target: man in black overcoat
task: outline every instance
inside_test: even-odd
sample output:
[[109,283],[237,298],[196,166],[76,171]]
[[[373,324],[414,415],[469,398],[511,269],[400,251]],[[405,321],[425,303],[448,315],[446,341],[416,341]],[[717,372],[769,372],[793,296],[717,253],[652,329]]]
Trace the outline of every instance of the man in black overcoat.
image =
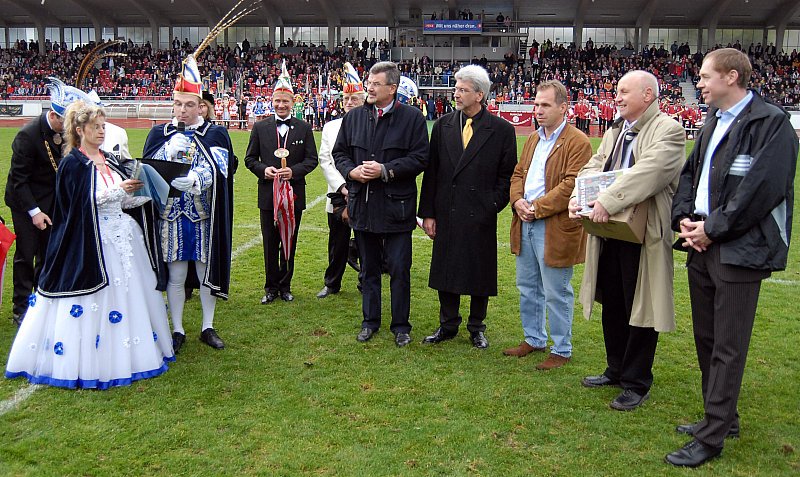
[[440,304],[439,329],[424,339],[423,343],[439,343],[456,337],[462,318],[459,313],[461,295],[471,295],[470,311],[467,326],[473,346],[480,349],[488,348],[484,320],[486,316],[489,296],[497,296],[497,214],[508,205],[510,182],[517,160],[515,129],[510,123],[489,113],[483,105],[491,85],[487,71],[476,65],[468,65],[457,72],[455,89],[456,111],[445,115],[434,124],[430,142],[429,164],[423,176],[419,212],[426,234],[434,240],[430,271],[429,286],[438,291]]

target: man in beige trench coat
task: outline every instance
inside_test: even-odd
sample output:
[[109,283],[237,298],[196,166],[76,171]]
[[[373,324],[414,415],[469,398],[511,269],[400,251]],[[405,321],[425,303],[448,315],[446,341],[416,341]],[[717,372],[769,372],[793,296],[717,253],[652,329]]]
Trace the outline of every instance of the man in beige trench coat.
[[[658,110],[658,80],[648,72],[631,70],[618,83],[615,101],[620,117],[605,134],[598,151],[577,176],[618,169],[628,169],[614,183],[599,195],[589,218],[596,222],[607,222],[609,216],[642,202],[649,208],[643,245],[590,235],[588,243],[580,299],[586,319],[590,317],[594,300],[602,304],[602,321],[608,368],[601,374],[584,378],[583,385],[588,387],[619,386],[624,391],[609,404],[616,410],[633,410],[647,400],[653,380],[652,367],[659,333],[674,330],[672,234],[670,227],[671,202],[685,158],[685,133],[679,124]],[[577,205],[575,190],[570,203],[570,216],[576,219]]]

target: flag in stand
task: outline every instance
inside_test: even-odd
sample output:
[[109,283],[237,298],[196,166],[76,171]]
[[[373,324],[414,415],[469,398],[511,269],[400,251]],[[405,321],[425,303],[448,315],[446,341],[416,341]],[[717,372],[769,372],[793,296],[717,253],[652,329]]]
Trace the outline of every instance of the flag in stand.
[[16,237],[3,223],[0,223],[0,304],[2,304],[2,291],[5,268],[7,254]]
[[[283,180],[276,174],[273,183],[273,197],[274,219],[280,235],[284,257],[288,261],[290,256],[296,223],[294,211],[294,194],[293,189],[288,180]],[[286,168],[286,158],[281,158],[281,168]]]

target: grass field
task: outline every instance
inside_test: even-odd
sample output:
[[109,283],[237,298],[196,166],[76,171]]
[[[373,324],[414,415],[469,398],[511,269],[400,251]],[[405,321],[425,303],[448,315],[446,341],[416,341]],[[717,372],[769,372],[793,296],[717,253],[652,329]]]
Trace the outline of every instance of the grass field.
[[[104,392],[40,388],[17,406],[7,404],[30,388],[26,381],[0,379],[0,475],[44,476],[59,475],[205,475],[477,476],[714,475],[737,476],[800,475],[800,322],[791,304],[800,290],[797,225],[788,269],[764,283],[740,401],[742,438],[728,441],[722,457],[695,471],[675,469],[663,462],[663,456],[688,440],[674,432],[674,425],[701,418],[700,379],[692,337],[684,256],[675,254],[676,331],[661,336],[654,368],[655,381],[649,402],[634,412],[622,413],[608,408],[614,389],[584,389],[579,383],[583,376],[603,372],[605,362],[600,319],[582,320],[580,305],[575,310],[573,359],[565,368],[539,373],[534,368],[541,355],[521,359],[504,357],[500,351],[522,339],[513,259],[508,246],[509,208],[501,214],[499,229],[499,296],[490,300],[487,335],[492,346],[483,352],[472,348],[465,329],[456,340],[437,346],[420,345],[420,340],[438,326],[437,295],[426,286],[432,242],[416,230],[412,274],[412,345],[398,350],[388,329],[388,293],[384,293],[384,328],[369,344],[356,343],[361,317],[355,272],[347,270],[341,293],[323,300],[316,299],[327,260],[325,203],[313,199],[325,193],[324,179],[318,168],[308,178],[309,209],[304,213],[297,251],[293,303],[260,304],[264,275],[254,176],[242,166],[236,176],[231,300],[218,303],[215,325],[228,348],[218,353],[198,341],[200,318],[198,299],[190,300],[184,317],[188,340],[177,360],[163,376]],[[9,264],[0,321],[0,364],[3,368],[16,330],[11,321]],[[0,191],[4,189],[14,129],[0,129]],[[235,150],[243,158],[249,134],[231,131]],[[140,151],[147,131],[129,130],[131,151]],[[578,290],[583,267],[577,267],[573,283]],[[11,218],[3,204],[0,214]]]

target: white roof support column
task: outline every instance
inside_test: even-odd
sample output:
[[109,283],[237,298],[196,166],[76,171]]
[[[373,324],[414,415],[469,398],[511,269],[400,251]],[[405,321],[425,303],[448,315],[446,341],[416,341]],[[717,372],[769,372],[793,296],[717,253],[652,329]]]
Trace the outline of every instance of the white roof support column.
[[111,26],[115,26],[115,22],[106,16],[98,13],[96,8],[94,9],[89,6],[82,0],[71,0],[71,2],[77,6],[92,22],[95,32],[95,43],[100,44],[102,40],[102,30],[104,25]]
[[785,0],[769,15],[765,31],[763,46],[767,47],[766,36],[766,28],[775,27],[776,31],[776,40],[775,44],[777,53],[783,49],[784,39],[786,27],[790,19],[794,17],[800,10],[800,0]]
[[320,5],[328,20],[327,24],[328,28],[327,42],[327,46],[330,50],[334,44],[335,38],[336,28],[341,25],[341,20],[339,15],[335,8],[331,6],[328,0],[319,0]]
[[[151,28],[151,45],[155,51],[159,47],[159,28],[160,26],[153,11],[143,6],[141,1],[135,0],[128,0],[128,3],[134,6],[148,21]],[[170,26],[170,36],[169,41],[171,46],[173,29]],[[115,30],[115,41],[116,39],[116,28]]]
[[275,40],[274,27],[279,26],[283,27],[283,21],[281,17],[276,13],[276,10],[272,4],[272,0],[263,0],[261,3],[261,7],[260,12],[266,17],[267,21],[267,25],[271,28],[270,37],[270,41],[272,41],[274,46]]
[[[659,0],[649,0],[637,18],[635,26],[640,29],[639,39],[642,45],[645,45],[649,43],[649,31],[651,19],[659,3]],[[639,49],[638,44],[635,48]]]
[[582,33],[584,26],[584,20],[587,9],[592,0],[580,0],[575,16],[573,27],[573,40],[577,48],[581,48],[583,43],[582,38]]
[[708,30],[707,41],[705,48],[707,50],[713,48],[716,44],[716,30],[720,16],[728,7],[731,4],[732,0],[722,0],[717,3],[713,9],[708,12],[701,22],[701,26],[705,26]]

